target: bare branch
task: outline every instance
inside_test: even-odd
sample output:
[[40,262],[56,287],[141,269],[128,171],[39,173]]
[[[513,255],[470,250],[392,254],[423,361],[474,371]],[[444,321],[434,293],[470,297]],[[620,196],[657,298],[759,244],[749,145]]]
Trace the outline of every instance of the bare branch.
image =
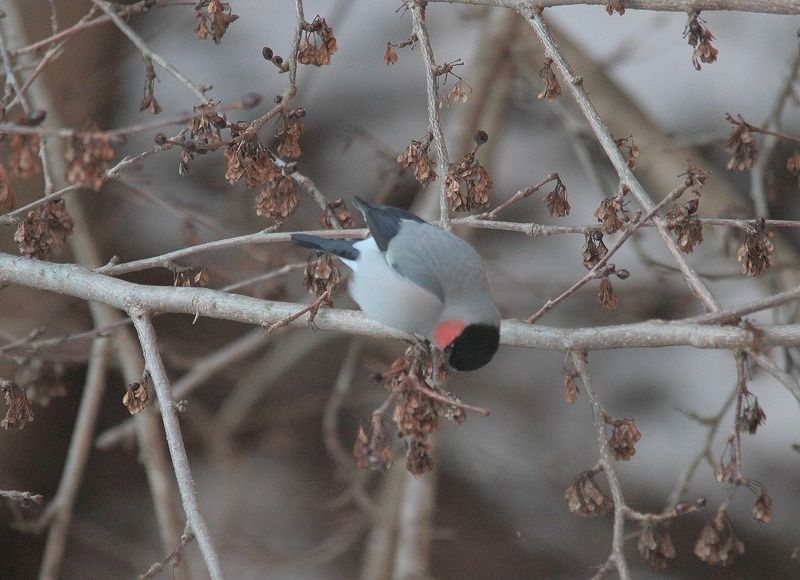
[[151,375],[162,413],[162,418],[172,461],[188,523],[195,535],[209,573],[214,580],[223,578],[218,556],[213,546],[209,532],[199,508],[194,481],[192,477],[175,407],[175,403],[171,388],[158,349],[155,332],[148,314],[138,306],[132,308],[130,314],[139,337],[147,369]]
[[434,56],[425,20],[425,4],[416,0],[407,0],[406,4],[411,11],[413,22],[413,33],[416,37],[420,46],[420,51],[425,69],[428,109],[430,128],[434,138],[440,171],[439,180],[441,189],[440,196],[440,224],[443,229],[450,230],[449,206],[444,176],[448,169],[450,163],[443,131],[437,102],[438,82],[434,73],[435,63]]
[[572,360],[586,390],[591,406],[600,455],[600,463],[605,473],[610,486],[614,503],[614,518],[612,552],[610,559],[613,561],[619,573],[621,580],[627,580],[631,578],[627,563],[623,553],[625,537],[624,530],[626,505],[623,497],[620,483],[613,460],[610,455],[608,442],[605,433],[605,421],[606,413],[592,384],[587,361],[587,352],[572,351]]
[[[796,0],[787,0],[779,2],[771,0],[625,0],[625,9],[635,9],[689,13],[693,11],[713,11],[717,10],[780,14],[800,14],[800,3]],[[520,5],[519,0],[427,0],[432,3],[452,3],[491,6],[518,9]],[[536,5],[543,8],[563,6],[582,5],[605,5],[606,0],[537,0]]]

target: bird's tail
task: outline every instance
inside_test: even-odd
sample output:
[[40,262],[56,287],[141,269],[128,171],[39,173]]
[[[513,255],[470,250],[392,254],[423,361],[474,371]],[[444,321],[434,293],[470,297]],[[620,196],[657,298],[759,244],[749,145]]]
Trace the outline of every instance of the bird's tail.
[[291,238],[293,243],[298,246],[318,250],[335,255],[347,260],[356,260],[359,256],[359,251],[354,247],[355,241],[347,240],[332,240],[306,234],[292,234]]

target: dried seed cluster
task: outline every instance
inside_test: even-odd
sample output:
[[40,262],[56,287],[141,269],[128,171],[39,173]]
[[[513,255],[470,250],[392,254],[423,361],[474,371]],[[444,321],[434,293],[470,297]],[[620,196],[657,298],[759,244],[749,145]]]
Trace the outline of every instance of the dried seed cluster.
[[699,245],[703,240],[702,221],[695,215],[699,205],[699,201],[695,199],[688,202],[680,206],[675,204],[672,210],[666,214],[667,222],[667,229],[675,233],[678,246],[684,253],[692,253],[696,245]]
[[536,96],[540,99],[546,99],[551,102],[563,93],[560,85],[552,68],[553,61],[549,58],[545,58],[543,67],[539,72],[539,76],[542,80],[544,86],[542,91]]
[[[354,227],[354,221],[351,212],[347,207],[343,199],[340,198],[332,202],[327,203],[327,207],[333,214],[340,227],[344,229],[350,229]],[[324,211],[320,220],[322,227],[329,229],[333,228],[328,211]]]
[[146,111],[156,115],[161,112],[162,108],[155,97],[154,92],[154,83],[157,79],[157,78],[151,57],[145,57],[145,78],[144,93],[140,105],[140,111]]
[[219,44],[231,23],[237,20],[240,17],[232,12],[231,4],[220,0],[202,0],[195,8],[195,15],[197,22],[195,33],[200,40],[205,40],[209,35],[209,31],[215,44]]
[[630,460],[635,453],[635,445],[641,438],[641,434],[635,424],[635,420],[623,419],[617,419],[606,417],[605,419],[606,423],[612,426],[612,434],[609,440],[609,444],[613,460]]
[[323,295],[326,291],[332,291],[340,281],[341,275],[331,256],[324,254],[312,255],[307,260],[304,272],[304,284],[310,292],[318,297]]
[[735,117],[726,113],[726,120],[731,123],[734,127],[725,144],[726,149],[732,156],[727,165],[728,170],[744,171],[752,168],[757,157],[758,151],[758,144],[750,129],[749,125],[739,114]]
[[20,253],[43,260],[50,260],[55,252],[62,250],[66,243],[66,238],[72,231],[75,222],[65,207],[63,200],[54,200],[41,205],[28,212],[27,216],[18,221],[17,229],[14,235],[14,240],[18,245]]
[[772,254],[774,251],[774,247],[770,240],[772,233],[767,231],[764,218],[760,218],[753,227],[749,227],[744,240],[737,252],[737,258],[740,263],[741,267],[743,273],[749,276],[759,276],[772,266]]
[[629,212],[625,208],[625,194],[624,192],[612,197],[606,198],[602,200],[600,206],[595,210],[594,215],[598,222],[601,223],[602,231],[606,234],[612,234],[624,228],[630,220]]
[[0,421],[0,425],[3,429],[10,430],[14,429],[19,430],[23,429],[26,424],[33,421],[33,415],[29,399],[24,389],[15,382],[4,379],[0,379],[0,390],[4,393],[7,410],[4,418]]
[[569,509],[572,513],[582,517],[591,518],[603,515],[609,512],[613,506],[612,500],[606,496],[598,486],[594,480],[597,471],[593,470],[589,470],[579,475],[567,489],[564,496]]
[[488,207],[493,186],[493,181],[488,172],[475,157],[480,146],[488,140],[488,136],[485,131],[477,131],[474,136],[476,144],[472,151],[464,155],[462,163],[450,163],[444,179],[450,211],[469,211]]
[[736,556],[744,554],[745,548],[743,542],[737,538],[724,510],[720,510],[714,519],[706,523],[694,547],[694,554],[710,565],[727,565],[733,562]]
[[556,174],[556,184],[553,190],[545,196],[545,202],[549,212],[552,217],[564,217],[569,214],[571,207],[567,198],[567,190],[560,178]]
[[331,28],[323,18],[317,15],[311,23],[304,23],[303,27],[305,34],[297,55],[297,62],[301,64],[320,66],[331,64],[331,56],[337,52],[338,48],[336,39]]
[[398,163],[406,168],[413,167],[414,175],[418,182],[424,186],[436,179],[437,175],[435,171],[436,162],[428,153],[433,137],[432,132],[428,132],[420,141],[412,140],[410,144],[402,154],[397,159]]
[[713,63],[717,60],[718,50],[711,43],[714,37],[709,29],[704,26],[705,21],[699,17],[699,12],[693,12],[690,16],[684,31],[684,38],[688,38],[688,44],[694,48],[692,56],[692,63],[696,70],[701,70],[701,63]]
[[65,158],[67,165],[65,178],[69,183],[87,186],[97,191],[101,188],[109,162],[114,159],[115,152],[109,138],[94,131],[70,138],[68,143]]
[[670,535],[666,528],[657,524],[650,524],[645,526],[639,538],[638,545],[639,552],[642,557],[653,569],[660,570],[666,569],[667,565],[667,560],[675,558],[676,551]]

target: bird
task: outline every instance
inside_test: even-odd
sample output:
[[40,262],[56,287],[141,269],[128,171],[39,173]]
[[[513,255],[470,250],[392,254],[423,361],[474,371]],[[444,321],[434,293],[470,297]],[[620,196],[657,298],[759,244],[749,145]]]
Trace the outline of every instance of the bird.
[[475,370],[488,364],[498,350],[500,335],[500,313],[490,294],[488,279],[480,257],[473,247],[455,234],[430,224],[411,212],[393,206],[375,205],[354,195],[354,203],[365,219],[371,236],[362,240],[332,240],[301,233],[292,234],[291,239],[295,245],[316,250],[336,256],[354,272],[348,291],[367,317],[390,327],[424,338],[441,349],[447,366],[452,370],[465,371]]

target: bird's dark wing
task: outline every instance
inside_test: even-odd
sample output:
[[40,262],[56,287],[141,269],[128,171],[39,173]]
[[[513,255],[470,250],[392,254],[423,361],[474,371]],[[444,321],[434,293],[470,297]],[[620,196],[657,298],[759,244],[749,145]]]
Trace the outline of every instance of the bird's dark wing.
[[354,195],[355,204],[362,213],[367,223],[369,229],[379,249],[384,253],[387,251],[389,243],[399,232],[402,220],[408,220],[421,223],[428,223],[415,215],[405,210],[399,208],[388,206],[380,206],[369,203]]

